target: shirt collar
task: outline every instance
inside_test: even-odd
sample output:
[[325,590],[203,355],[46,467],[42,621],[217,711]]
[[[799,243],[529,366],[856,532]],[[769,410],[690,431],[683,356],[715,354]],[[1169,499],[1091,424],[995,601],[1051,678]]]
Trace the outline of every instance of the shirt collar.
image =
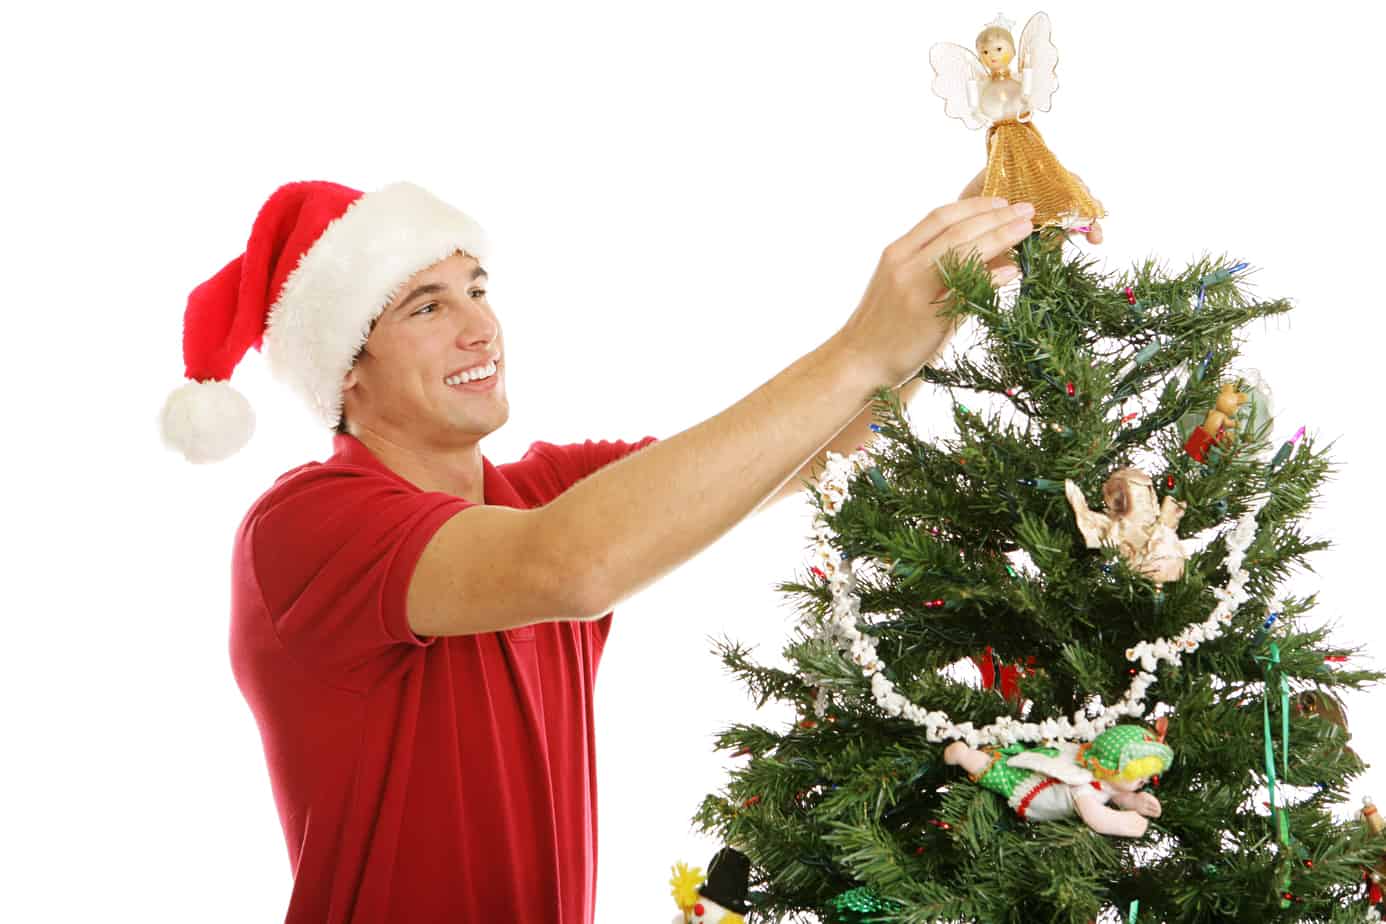
[[[329,462],[360,466],[379,471],[398,480],[416,491],[420,489],[384,464],[368,447],[357,438],[349,434],[333,434],[333,455]],[[523,508],[527,507],[507,478],[482,454],[484,504]]]

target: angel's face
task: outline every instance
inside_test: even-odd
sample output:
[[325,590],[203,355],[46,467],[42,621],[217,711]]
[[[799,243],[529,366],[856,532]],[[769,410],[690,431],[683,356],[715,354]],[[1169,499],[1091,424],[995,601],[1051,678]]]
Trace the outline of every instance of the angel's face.
[[978,53],[983,64],[992,72],[1005,71],[1014,57],[1014,49],[1011,42],[1001,37],[995,37],[978,44]]

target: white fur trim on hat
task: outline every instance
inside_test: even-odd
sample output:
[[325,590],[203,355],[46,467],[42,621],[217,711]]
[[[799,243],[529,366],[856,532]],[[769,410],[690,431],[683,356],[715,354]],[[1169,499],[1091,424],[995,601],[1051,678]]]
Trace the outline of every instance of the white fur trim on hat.
[[461,250],[483,262],[489,249],[483,230],[474,220],[411,182],[397,182],[361,196],[326,228],[287,277],[279,297],[268,313],[263,345],[272,375],[297,390],[325,425],[335,427],[342,413],[342,382],[369,335],[370,324],[394,298],[410,277]]

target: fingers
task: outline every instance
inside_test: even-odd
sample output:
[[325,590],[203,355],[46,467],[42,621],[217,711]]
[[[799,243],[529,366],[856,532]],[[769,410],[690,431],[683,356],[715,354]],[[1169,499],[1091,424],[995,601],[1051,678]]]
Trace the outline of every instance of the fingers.
[[1006,208],[989,210],[960,221],[948,227],[924,248],[922,255],[931,264],[950,250],[956,250],[961,257],[975,250],[982,261],[987,262],[1004,253],[1035,230],[1031,220],[1035,209],[1030,203],[1019,203]]
[[1019,267],[1012,264],[993,270],[990,275],[992,284],[994,288],[999,288],[1015,280],[1020,274]]
[[1068,233],[1070,238],[1077,233],[1082,233],[1087,241],[1092,244],[1100,244],[1103,240],[1103,233],[1099,223],[1095,219],[1085,228],[1078,228]]
[[941,206],[933,210],[913,228],[886,249],[898,251],[900,257],[908,259],[950,227],[969,218],[1003,210],[1008,207],[1003,199],[975,196]]
[[998,288],[1016,279],[1020,274],[1019,268],[1010,257],[1009,252],[997,257],[988,262],[988,266],[993,286]]

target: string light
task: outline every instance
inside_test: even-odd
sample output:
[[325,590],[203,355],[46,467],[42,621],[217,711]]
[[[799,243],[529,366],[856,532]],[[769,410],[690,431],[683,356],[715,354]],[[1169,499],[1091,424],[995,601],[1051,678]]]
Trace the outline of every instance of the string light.
[[1201,278],[1197,298],[1196,311],[1201,309],[1204,304],[1207,286],[1227,281],[1234,274],[1246,268],[1248,264],[1244,262],[1240,262],[1233,266],[1217,270]]
[[1196,377],[1196,381],[1201,381],[1206,374],[1207,369],[1213,356],[1213,351],[1210,348],[1201,362]]
[[1052,493],[1057,493],[1063,491],[1063,483],[1052,479],[1042,478],[1024,478],[1016,480],[1020,485]]
[[1271,612],[1253,638],[1252,643],[1252,648],[1259,648],[1268,636],[1272,626],[1280,615],[1280,611]]
[[867,470],[868,477],[877,488],[882,491],[889,491],[889,486],[880,472],[877,468],[873,466]]
[[1268,473],[1273,473],[1288,460],[1297,443],[1303,436],[1305,432],[1305,427],[1301,426],[1290,439],[1285,442],[1277,451],[1268,466]]

